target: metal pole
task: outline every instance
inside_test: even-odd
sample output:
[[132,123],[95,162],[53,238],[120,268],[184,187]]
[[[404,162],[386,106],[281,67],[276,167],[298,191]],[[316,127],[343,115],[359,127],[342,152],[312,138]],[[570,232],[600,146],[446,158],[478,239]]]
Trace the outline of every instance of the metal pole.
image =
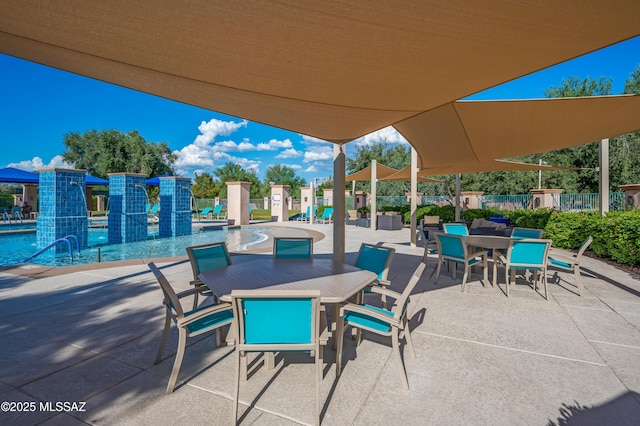
[[[538,172],[538,188],[540,191],[541,187],[541,169],[539,169]],[[541,166],[543,162],[541,157],[539,160],[539,165]]]
[[372,159],[371,168],[371,192],[370,211],[371,209],[370,215],[371,221],[370,226],[372,230],[376,231],[377,219],[376,193],[377,191],[377,161]]
[[461,220],[460,204],[461,186],[461,174],[458,173],[456,176],[455,189],[455,221],[458,222]]
[[333,260],[343,263],[345,255],[345,229],[346,225],[345,218],[346,203],[345,196],[345,158],[344,145],[334,144],[334,180],[333,203],[334,210],[333,217]]
[[604,216],[609,210],[609,138],[606,139],[602,139],[599,144],[599,197],[600,214]]
[[418,171],[417,160],[417,152],[412,146],[411,151],[411,186],[410,190],[411,192],[410,215],[410,227],[411,231],[410,246],[412,247],[416,247],[417,241],[417,237],[416,233],[417,229],[416,223],[417,219],[416,215],[417,205],[417,175]]

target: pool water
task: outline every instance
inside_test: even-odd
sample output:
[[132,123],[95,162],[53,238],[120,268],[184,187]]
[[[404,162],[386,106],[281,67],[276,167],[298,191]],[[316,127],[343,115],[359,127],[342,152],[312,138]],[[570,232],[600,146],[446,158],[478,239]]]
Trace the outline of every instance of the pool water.
[[[157,229],[149,229],[149,240],[123,244],[108,244],[107,229],[89,229],[88,248],[82,248],[80,258],[75,251],[73,262],[69,257],[68,252],[55,254],[52,249],[32,259],[28,263],[56,266],[66,266],[74,264],[98,263],[98,249],[100,249],[100,261],[104,262],[133,259],[163,257],[186,256],[186,247],[222,241],[226,241],[229,251],[242,251],[268,238],[264,233],[269,228],[242,228],[209,230],[203,229],[194,229],[192,235],[164,238],[157,237]],[[15,233],[17,234],[0,235],[0,246],[4,248],[0,253],[0,266],[6,266],[24,263],[25,259],[37,251],[35,233]]]

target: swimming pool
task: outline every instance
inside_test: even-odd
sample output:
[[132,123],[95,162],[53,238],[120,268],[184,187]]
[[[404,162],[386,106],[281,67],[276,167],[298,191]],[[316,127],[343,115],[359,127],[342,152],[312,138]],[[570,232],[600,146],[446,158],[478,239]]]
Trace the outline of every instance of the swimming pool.
[[[157,229],[149,231],[150,238],[144,241],[122,244],[108,244],[107,235],[107,229],[89,229],[88,248],[82,249],[80,257],[75,252],[73,262],[69,258],[68,253],[60,253],[56,255],[50,250],[29,261],[28,263],[56,266],[66,266],[79,263],[84,264],[98,262],[98,249],[100,249],[100,258],[101,262],[146,258],[181,256],[186,256],[186,247],[225,240],[230,251],[241,251],[268,238],[264,233],[269,228],[257,228],[241,227],[229,229],[219,229],[193,228],[193,234],[177,237],[157,238]],[[4,248],[0,253],[0,266],[6,266],[20,264],[28,257],[34,254],[37,250],[35,233],[18,233],[9,235],[0,235],[0,247]]]

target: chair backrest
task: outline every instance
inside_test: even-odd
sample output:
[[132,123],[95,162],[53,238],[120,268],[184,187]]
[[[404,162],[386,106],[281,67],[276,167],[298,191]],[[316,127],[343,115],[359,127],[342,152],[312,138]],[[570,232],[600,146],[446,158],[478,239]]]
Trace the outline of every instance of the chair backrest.
[[313,237],[274,237],[273,252],[273,256],[276,258],[313,258]]
[[231,259],[225,242],[217,242],[214,243],[188,247],[186,249],[192,268],[195,280],[198,280],[198,275],[203,272],[231,265]]
[[155,214],[159,212],[160,208],[160,204],[154,204],[150,211],[148,212],[151,214]]
[[426,243],[427,239],[427,237],[424,230],[424,219],[421,219],[418,227],[418,231],[421,239],[422,239],[423,243]]
[[21,207],[17,206],[13,206],[15,207],[12,207],[11,214],[15,217],[13,218],[20,217],[21,217]]
[[466,224],[460,223],[447,223],[442,225],[445,233],[446,234],[459,235],[464,236],[468,236],[469,234],[468,228],[467,228]]
[[236,329],[237,343],[237,350],[242,351],[288,351],[296,351],[317,350],[319,346],[320,290],[260,290],[233,290],[231,294],[235,321],[233,325]]
[[438,216],[433,216],[425,215],[422,221],[420,222],[425,226],[439,226],[440,217]]
[[425,262],[421,261],[416,269],[412,275],[407,285],[404,289],[400,298],[396,302],[396,303],[392,309],[394,313],[394,317],[398,318],[402,316],[406,309],[410,296],[412,292],[422,275],[426,266]]
[[511,234],[511,238],[519,238],[538,239],[542,238],[543,233],[543,229],[525,228],[514,227]]
[[149,211],[151,208],[151,204],[147,203],[149,204],[145,204],[145,212],[149,212]]
[[149,269],[151,270],[161,287],[164,297],[164,301],[165,305],[169,308],[174,318],[172,319],[176,320],[184,317],[184,312],[178,297],[166,278],[155,264],[152,262],[148,264]]
[[215,206],[212,213],[213,214],[217,215],[217,214],[221,213],[222,208],[222,204],[219,204]]
[[351,219],[357,219],[358,217],[358,211],[356,210],[351,210],[351,209],[347,211],[348,213],[348,218]]
[[207,207],[203,209],[200,213],[200,215],[205,216],[203,215],[208,215],[211,210],[211,207]]
[[310,205],[308,206],[307,207],[306,213],[303,216],[303,217],[308,218],[310,215],[311,207]]
[[580,247],[578,252],[576,256],[576,262],[580,262],[579,261],[582,255],[587,249],[593,241],[593,237],[589,236],[583,243]]
[[542,267],[546,266],[549,248],[552,242],[551,240],[533,239],[511,239],[507,253],[507,263],[512,267],[517,266]]
[[249,204],[248,209],[249,213],[251,213],[253,209],[254,208],[252,204]]
[[323,213],[322,219],[330,219],[332,216],[333,212],[333,208],[328,207],[327,209],[326,207]]
[[467,251],[463,236],[455,234],[446,234],[436,233],[435,236],[439,254],[444,257],[456,259],[465,259],[467,255]]
[[355,266],[378,274],[378,280],[386,280],[387,278],[390,264],[395,253],[395,249],[388,247],[374,245],[365,243],[362,243],[355,262]]

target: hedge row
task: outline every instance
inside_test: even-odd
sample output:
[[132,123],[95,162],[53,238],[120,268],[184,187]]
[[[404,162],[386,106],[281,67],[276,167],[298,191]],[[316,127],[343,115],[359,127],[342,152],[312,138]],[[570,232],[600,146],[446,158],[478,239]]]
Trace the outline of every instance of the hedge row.
[[[462,211],[462,218],[466,221],[471,221],[476,218],[483,218],[487,219],[492,216],[501,215],[509,219],[512,226],[531,228],[544,229],[544,238],[552,239],[554,247],[576,250],[589,235],[594,238],[589,250],[599,257],[609,259],[623,265],[640,266],[640,209],[610,212],[603,216],[596,212],[557,212],[552,209],[544,209],[524,209],[509,211],[502,211],[494,209],[474,209]],[[417,218],[419,219],[426,215],[439,216],[445,222],[453,222],[455,218],[455,210],[453,206],[420,206],[417,210]],[[409,223],[411,215],[407,212],[405,216],[405,223]]]

